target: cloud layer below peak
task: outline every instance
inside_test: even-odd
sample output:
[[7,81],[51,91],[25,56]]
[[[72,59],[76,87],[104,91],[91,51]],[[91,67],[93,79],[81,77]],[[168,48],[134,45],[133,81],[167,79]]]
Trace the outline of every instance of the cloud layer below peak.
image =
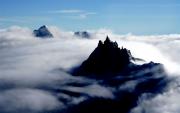
[[[133,56],[144,59],[148,62],[151,61],[163,63],[169,72],[170,77],[175,77],[179,78],[180,55],[178,53],[180,50],[180,34],[159,35],[143,36],[138,36],[130,34],[122,35],[115,34],[110,30],[105,29],[95,30],[87,30],[92,36],[88,39],[74,36],[73,32],[64,31],[54,26],[47,26],[55,38],[48,39],[39,39],[32,34],[32,30],[25,28],[15,26],[10,28],[0,30],[0,82],[0,107],[0,111],[5,113],[30,111],[30,113],[54,111],[58,109],[63,109],[71,105],[80,103],[90,97],[114,98],[113,88],[105,87],[97,83],[97,81],[81,77],[74,77],[67,73],[66,71],[73,67],[78,65],[87,58],[97,45],[99,39],[104,40],[108,34],[113,41],[117,41],[118,44],[131,50]],[[139,113],[142,111],[158,113],[164,112],[171,113],[175,113],[179,111],[179,105],[176,99],[180,96],[178,88],[178,78],[175,84],[170,85],[168,91],[163,94],[158,95],[152,99],[147,99],[148,94],[143,94],[140,98],[138,106],[132,110],[132,113]],[[57,90],[63,91],[66,90],[72,92],[84,94],[79,97],[70,96],[64,93],[56,93]],[[82,87],[68,85],[74,83],[82,85]],[[153,105],[154,103],[159,106],[158,108]],[[64,99],[69,104],[64,104]]]

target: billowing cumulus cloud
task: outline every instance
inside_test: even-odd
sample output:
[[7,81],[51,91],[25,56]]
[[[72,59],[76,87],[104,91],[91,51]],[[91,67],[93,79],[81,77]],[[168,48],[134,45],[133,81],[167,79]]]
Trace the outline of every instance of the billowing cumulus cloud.
[[[141,58],[147,62],[151,61],[163,63],[169,73],[170,77],[178,77],[180,63],[178,51],[180,50],[180,35],[178,34],[171,35],[137,36],[131,34],[121,35],[114,34],[111,30],[101,29],[96,31],[90,30],[88,31],[92,34],[90,39],[83,39],[79,37],[75,37],[72,32],[60,30],[60,29],[54,26],[48,26],[49,29],[55,38],[45,39],[35,38],[31,29],[16,26],[9,28],[0,30],[0,91],[0,111],[9,113],[16,112],[21,112],[28,111],[32,113],[53,111],[67,108],[70,105],[74,105],[93,97],[113,99],[115,98],[115,94],[116,88],[103,86],[100,81],[90,79],[81,77],[75,77],[66,72],[78,65],[87,58],[97,45],[99,39],[105,40],[107,34],[113,41],[117,41],[120,47],[122,46],[130,49],[134,57]],[[148,113],[152,112],[159,113],[161,112],[174,113],[178,112],[180,107],[177,103],[176,97],[179,97],[178,89],[176,85],[177,90],[171,90],[172,86],[170,85],[167,91],[152,98],[145,98],[146,93],[139,97],[139,103],[137,107],[133,109],[132,113],[139,113],[143,110]],[[133,90],[133,89],[139,81],[129,81],[118,88],[119,90],[124,89]],[[156,108],[153,103],[155,103],[160,107]]]

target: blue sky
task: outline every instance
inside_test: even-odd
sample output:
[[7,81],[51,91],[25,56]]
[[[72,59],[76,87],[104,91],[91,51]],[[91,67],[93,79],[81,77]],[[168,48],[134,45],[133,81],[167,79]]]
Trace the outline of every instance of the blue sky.
[[0,28],[8,27],[14,25],[25,26],[34,29],[42,25],[54,25],[59,27],[65,30],[71,30],[73,31],[91,29],[98,29],[102,28],[111,29],[119,34],[123,34],[130,33],[143,35],[146,34],[161,34],[180,33],[180,0],[0,0]]

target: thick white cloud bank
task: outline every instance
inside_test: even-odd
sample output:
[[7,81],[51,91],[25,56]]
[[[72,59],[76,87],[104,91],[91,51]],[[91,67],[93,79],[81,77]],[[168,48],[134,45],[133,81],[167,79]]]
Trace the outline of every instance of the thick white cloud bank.
[[[58,100],[52,95],[48,93],[50,92],[43,91],[36,89],[12,89],[10,90],[2,91],[0,95],[0,105],[1,111],[6,112],[17,112],[15,111],[21,112],[30,112],[28,113],[35,112],[44,111],[48,111],[62,107],[62,104],[58,102]],[[28,108],[28,111],[27,110]]]
[[[79,103],[87,98],[86,96],[74,98],[64,94],[51,92],[51,89],[66,90],[82,93],[94,97],[98,97],[115,98],[111,89],[98,85],[95,81],[79,77],[73,77],[65,72],[73,67],[78,65],[87,58],[97,45],[99,39],[105,40],[107,34],[113,41],[117,41],[119,45],[130,49],[133,56],[138,58],[142,58],[148,62],[151,61],[163,63],[172,77],[178,77],[180,74],[179,67],[180,69],[180,34],[145,36],[136,36],[131,34],[123,35],[117,35],[108,30],[103,29],[96,31],[89,30],[92,34],[90,39],[84,39],[79,37],[75,37],[72,32],[63,31],[53,26],[48,28],[56,38],[46,39],[41,39],[33,36],[31,29],[15,26],[10,28],[0,30],[0,91],[0,107],[2,112],[22,112],[25,110],[31,112],[44,112],[67,107],[60,100],[65,98],[71,104]],[[175,85],[169,86],[166,92],[151,99],[147,99],[142,96],[139,100],[139,105],[131,111],[133,113],[143,113],[141,112],[150,113],[175,113],[180,112],[180,102],[178,99],[180,95],[178,87],[178,79]],[[80,88],[73,86],[67,86],[68,83],[72,83],[74,82],[84,84],[90,84],[90,85]]]

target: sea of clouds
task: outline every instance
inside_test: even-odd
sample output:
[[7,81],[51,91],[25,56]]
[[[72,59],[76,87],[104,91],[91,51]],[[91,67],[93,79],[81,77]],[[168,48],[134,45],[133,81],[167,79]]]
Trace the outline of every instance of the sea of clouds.
[[[111,88],[100,85],[97,81],[91,79],[80,77],[75,77],[66,72],[70,70],[70,69],[82,63],[96,47],[99,40],[104,40],[108,34],[112,41],[118,41],[119,47],[123,46],[129,49],[134,57],[141,58],[148,62],[152,61],[164,64],[170,78],[174,78],[174,80],[167,88],[165,92],[150,99],[146,98],[148,94],[144,94],[139,97],[138,106],[131,110],[132,113],[176,113],[180,112],[180,90],[179,86],[180,64],[180,34],[179,34],[140,36],[131,34],[121,35],[116,34],[111,31],[106,29],[94,30],[88,30],[91,34],[91,38],[88,39],[74,36],[72,32],[64,31],[54,26],[48,26],[49,29],[54,36],[54,38],[44,39],[34,37],[31,29],[15,26],[5,29],[0,29],[0,112],[7,113],[18,113],[22,112],[31,113],[47,112],[66,109],[70,105],[77,104],[85,100],[90,97],[114,98],[113,89]],[[81,96],[71,96],[66,93],[60,93],[64,91],[69,91],[84,94]],[[70,84],[78,84],[76,86]]]

